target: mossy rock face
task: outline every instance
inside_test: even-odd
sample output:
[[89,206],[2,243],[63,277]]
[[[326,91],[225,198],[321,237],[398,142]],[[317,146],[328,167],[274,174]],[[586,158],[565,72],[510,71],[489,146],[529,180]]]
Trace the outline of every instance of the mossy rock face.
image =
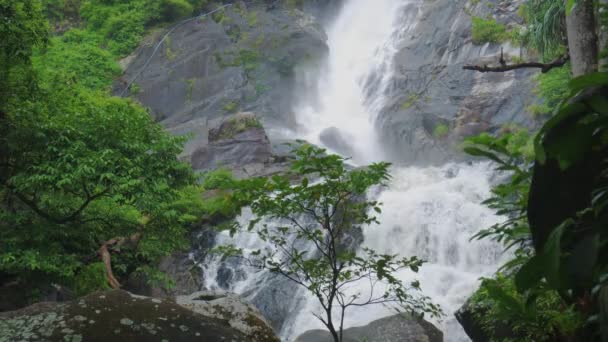
[[230,326],[226,320],[201,315],[167,300],[136,296],[120,290],[93,293],[67,304],[45,303],[36,304],[24,309],[0,314],[0,341],[154,341],[250,341],[243,334]]
[[263,130],[263,126],[253,113],[239,113],[228,118],[217,128],[211,129],[209,133],[209,141],[211,142],[235,138],[239,134],[251,130]]

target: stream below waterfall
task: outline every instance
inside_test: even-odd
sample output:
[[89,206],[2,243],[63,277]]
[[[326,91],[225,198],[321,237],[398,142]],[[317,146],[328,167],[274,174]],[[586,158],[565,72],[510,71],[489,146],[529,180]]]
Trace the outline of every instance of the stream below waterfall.
[[[504,258],[501,247],[488,241],[469,241],[473,233],[502,219],[480,203],[489,196],[494,175],[491,165],[484,163],[462,164],[452,163],[436,167],[393,166],[391,170],[392,178],[388,188],[375,195],[383,205],[383,211],[379,218],[380,224],[363,228],[363,247],[370,247],[378,252],[409,256],[416,255],[428,261],[416,275],[406,271],[398,275],[404,280],[419,279],[424,294],[441,306],[446,316],[440,321],[433,322],[444,332],[445,341],[468,341],[453,314],[476,288],[480,277],[491,275]],[[299,126],[291,129],[296,136],[350,157],[356,166],[386,159],[373,122],[385,102],[386,89],[392,85],[393,63],[398,45],[419,18],[414,10],[421,0],[346,0],[339,12],[325,28],[328,36],[329,56],[318,77],[313,80],[315,91],[302,95],[294,108]],[[285,306],[281,308],[267,308],[286,315],[280,335],[283,341],[292,341],[306,330],[322,328],[322,324],[310,314],[318,310],[317,303],[301,289],[290,287],[288,296],[278,300],[269,288],[285,285],[266,272],[254,270],[234,263],[228,265],[215,257],[204,261],[206,286],[211,289],[222,288],[241,294],[258,305]],[[358,308],[347,312],[345,327],[359,326],[395,313],[391,309],[381,306]],[[241,233],[231,238],[226,232],[216,236],[216,244],[231,243],[245,249],[259,248],[261,242],[251,234]],[[348,145],[348,151],[329,146],[323,138],[329,130],[330,134],[339,135]],[[245,211],[239,219],[246,223],[251,215]],[[226,282],[223,274],[228,269],[231,273],[230,281]]]

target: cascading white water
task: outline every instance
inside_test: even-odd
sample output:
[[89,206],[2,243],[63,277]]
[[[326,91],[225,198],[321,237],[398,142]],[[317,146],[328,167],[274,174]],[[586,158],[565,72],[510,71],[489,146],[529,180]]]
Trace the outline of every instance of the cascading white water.
[[[318,99],[297,104],[295,110],[302,131],[300,133],[304,139],[316,144],[321,144],[319,138],[323,130],[335,127],[349,144],[353,159],[357,162],[381,161],[383,154],[371,120],[369,107],[373,107],[381,97],[383,88],[390,77],[389,72],[395,50],[391,38],[396,31],[393,24],[397,19],[402,1],[396,0],[371,1],[367,0],[350,0],[345,3],[340,13],[328,30],[328,43],[330,51],[326,65],[317,83]],[[373,87],[363,87],[373,74],[378,78],[371,94],[367,94]]]
[[[368,247],[384,254],[396,254],[403,257],[418,256],[427,261],[417,274],[407,271],[401,272],[398,276],[407,283],[415,279],[420,281],[423,294],[432,298],[433,302],[440,305],[446,315],[442,321],[435,321],[444,333],[445,341],[468,341],[467,337],[453,315],[477,286],[479,277],[493,274],[502,258],[500,245],[485,241],[469,241],[470,237],[482,227],[489,227],[501,219],[480,203],[490,195],[490,183],[491,165],[484,163],[470,165],[464,164],[449,164],[442,167],[417,168],[419,167],[397,168],[392,169],[393,178],[388,188],[380,194],[379,199],[384,208],[379,218],[380,224],[364,227],[364,242],[362,247]],[[391,308],[383,306],[368,306],[351,309],[346,318],[346,326],[359,326],[395,313]],[[315,298],[309,298],[306,307],[301,310],[295,324],[299,333],[311,329],[322,329],[320,322],[311,319],[310,312],[318,312],[319,308]],[[362,283],[351,290],[368,294],[367,283]]]
[[[379,252],[411,256],[416,255],[428,261],[416,275],[406,271],[398,275],[404,280],[418,279],[425,294],[442,307],[447,316],[440,322],[434,322],[443,330],[445,341],[467,341],[466,336],[452,315],[475,289],[480,276],[487,276],[496,270],[501,260],[501,247],[488,242],[469,241],[470,237],[478,230],[501,220],[480,203],[490,195],[491,167],[487,164],[450,164],[442,167],[394,167],[391,171],[393,178],[388,188],[378,195],[384,206],[377,225],[365,228],[363,245]],[[330,51],[327,62],[316,85],[316,98],[301,96],[305,100],[295,106],[301,138],[322,145],[321,133],[328,128],[335,128],[349,143],[355,164],[382,160],[384,156],[373,124],[378,112],[385,102],[385,90],[390,86],[393,73],[393,62],[400,39],[404,39],[417,20],[419,0],[345,0],[343,7],[327,31]],[[304,331],[324,327],[310,313],[319,309],[315,300],[302,291],[292,296],[301,300],[288,304],[294,308],[281,334],[282,340],[291,341]],[[230,289],[238,293],[247,293],[249,297],[263,286],[267,274],[234,266],[235,275],[231,281]],[[388,308],[381,306],[350,310],[345,320],[346,326],[359,326],[395,313]],[[232,243],[246,249],[264,247],[252,234],[242,233],[231,238],[226,234],[219,234],[215,243]],[[205,273],[208,287],[223,287],[213,281],[222,263],[216,259],[207,262]],[[245,213],[239,220],[247,222],[251,214]]]

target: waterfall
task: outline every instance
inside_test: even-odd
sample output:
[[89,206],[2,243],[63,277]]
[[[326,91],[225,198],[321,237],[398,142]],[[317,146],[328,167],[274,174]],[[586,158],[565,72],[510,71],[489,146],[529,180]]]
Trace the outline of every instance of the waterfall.
[[[391,172],[393,177],[388,188],[376,195],[384,205],[379,224],[365,228],[363,245],[379,252],[409,256],[416,255],[428,261],[417,274],[405,272],[398,276],[404,280],[419,279],[424,294],[441,306],[446,315],[443,320],[434,322],[444,333],[445,341],[464,341],[468,339],[452,315],[475,289],[480,277],[491,275],[503,259],[500,246],[484,241],[468,241],[474,233],[502,219],[480,203],[490,195],[493,172],[488,163],[460,164],[453,163],[439,167],[392,167]],[[294,105],[298,123],[297,135],[303,139],[325,147],[334,152],[352,156],[355,165],[386,159],[373,122],[386,101],[385,95],[390,87],[394,72],[393,63],[400,41],[407,38],[418,19],[420,0],[345,0],[342,9],[327,29],[330,52],[314,86],[315,90],[310,96],[302,94],[300,103]],[[260,301],[261,293],[271,287],[269,280],[273,277],[266,272],[252,270],[236,263],[224,263],[217,259],[205,261],[206,286],[210,288],[225,288]],[[280,333],[283,341],[291,341],[306,330],[322,328],[322,324],[313,317],[311,312],[318,310],[318,303],[303,290],[294,288],[278,305],[285,306],[286,320]],[[350,310],[345,320],[346,327],[362,325],[395,313],[383,305]],[[249,233],[240,233],[233,237],[221,232],[216,239],[216,244],[233,243],[246,250],[263,247],[262,243]],[[251,218],[250,212],[244,212],[239,219],[244,223]]]

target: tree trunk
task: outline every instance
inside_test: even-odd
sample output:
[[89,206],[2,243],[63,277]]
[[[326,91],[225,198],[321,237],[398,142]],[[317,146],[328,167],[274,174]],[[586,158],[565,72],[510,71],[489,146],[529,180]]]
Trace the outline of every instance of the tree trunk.
[[142,237],[142,233],[136,233],[128,237],[119,237],[113,238],[109,240],[102,244],[98,251],[105,268],[106,277],[110,286],[114,289],[118,289],[122,286],[115,277],[112,270],[111,261],[111,257],[110,248],[118,248],[127,243],[132,245],[136,245]]
[[[597,17],[599,53],[604,53],[604,57],[599,59],[599,71],[608,71],[608,0],[598,0],[598,13]],[[607,19],[604,21],[602,20],[602,16]]]
[[[595,14],[593,0],[578,0],[576,4],[566,18],[566,22],[568,41],[568,45],[572,63],[572,72],[575,77],[591,73],[598,70],[598,42],[595,23]],[[569,0],[564,0],[567,4]]]

